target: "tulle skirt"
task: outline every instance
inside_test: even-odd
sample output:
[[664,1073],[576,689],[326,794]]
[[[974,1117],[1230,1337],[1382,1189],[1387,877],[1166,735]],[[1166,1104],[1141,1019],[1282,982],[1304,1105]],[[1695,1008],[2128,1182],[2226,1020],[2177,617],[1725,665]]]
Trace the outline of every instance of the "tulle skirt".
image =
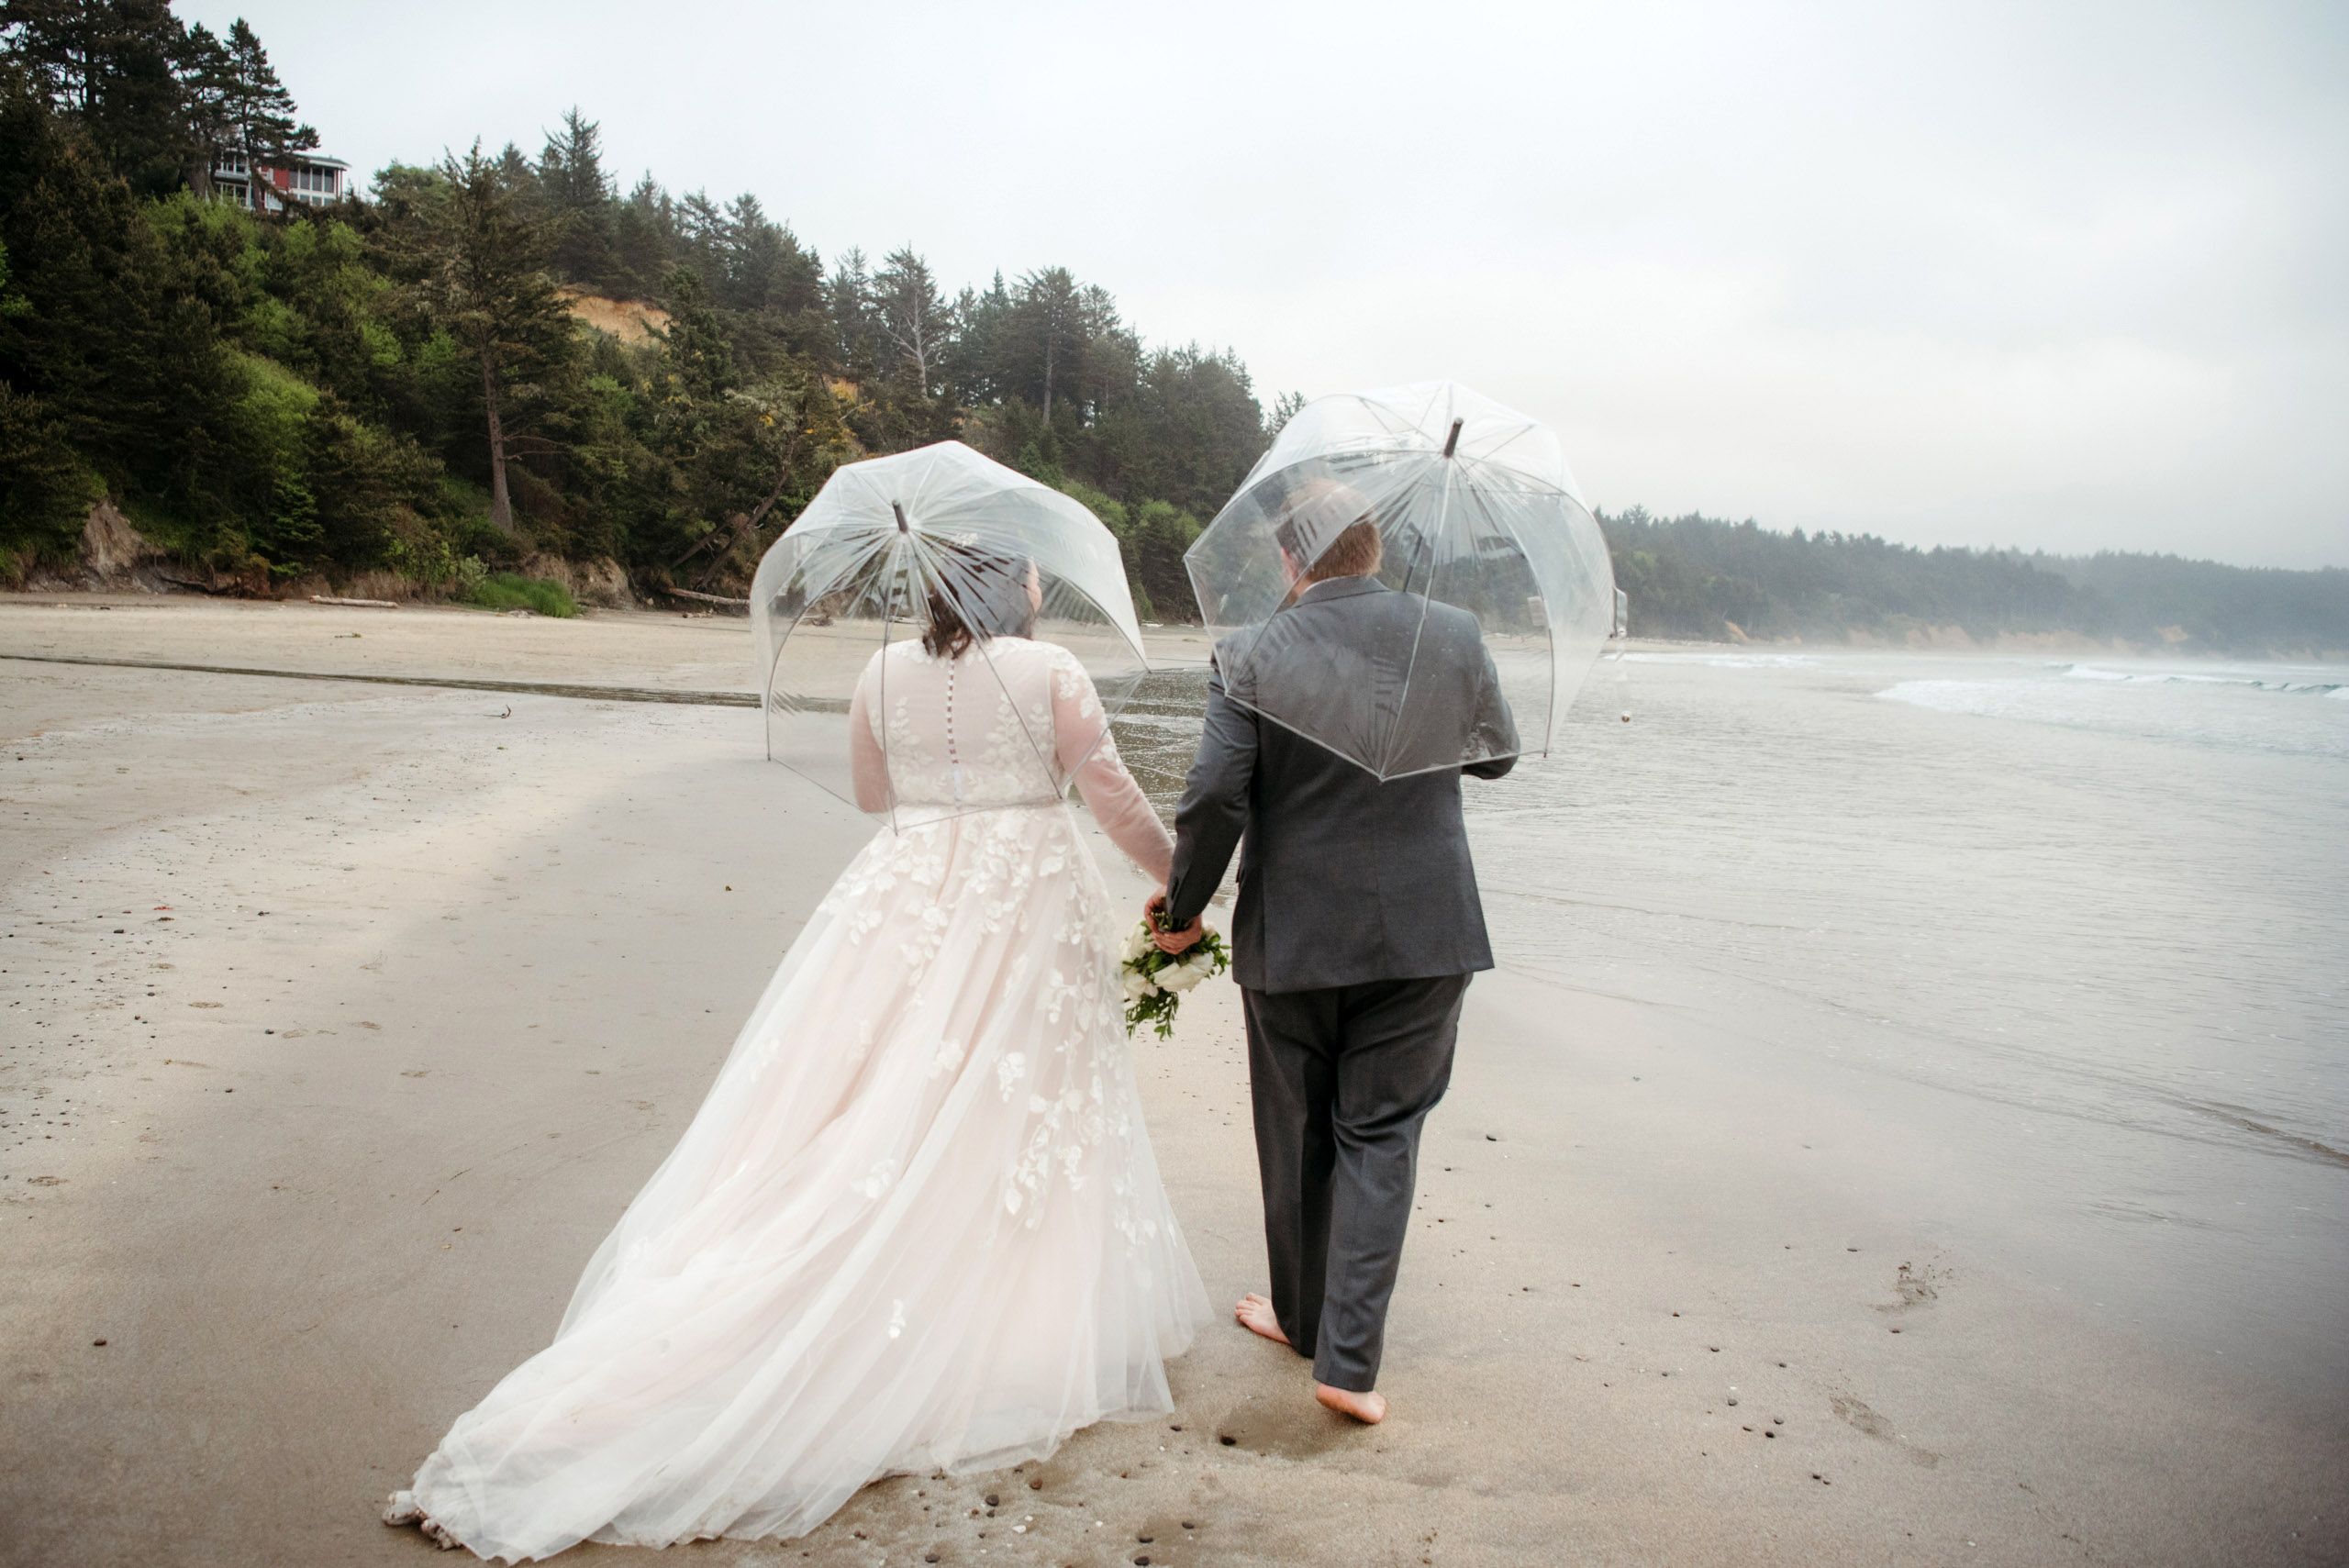
[[842,875],[781,964],[689,1129],[589,1263],[556,1338],[457,1422],[416,1480],[417,1506],[482,1557],[530,1561],[586,1540],[630,1544],[796,1536],[815,1527],[867,1482],[895,1473],[990,1469],[1043,1456],[1092,1421],[1172,1410],[1164,1367],[1208,1316],[1204,1290],[1163,1188],[1142,1122],[1122,1022],[1117,914],[1070,812],[1060,806],[979,812],[878,836]]

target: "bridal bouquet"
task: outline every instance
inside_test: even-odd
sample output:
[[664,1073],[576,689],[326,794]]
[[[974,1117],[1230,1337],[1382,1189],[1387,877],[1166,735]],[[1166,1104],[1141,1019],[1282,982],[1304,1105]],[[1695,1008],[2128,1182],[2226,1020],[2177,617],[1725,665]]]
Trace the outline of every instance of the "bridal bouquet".
[[1228,951],[1222,938],[1211,929],[1203,929],[1200,940],[1181,955],[1169,954],[1156,947],[1152,922],[1146,918],[1137,924],[1125,944],[1121,972],[1129,1036],[1149,1022],[1161,1039],[1170,1038],[1182,994],[1229,967]]

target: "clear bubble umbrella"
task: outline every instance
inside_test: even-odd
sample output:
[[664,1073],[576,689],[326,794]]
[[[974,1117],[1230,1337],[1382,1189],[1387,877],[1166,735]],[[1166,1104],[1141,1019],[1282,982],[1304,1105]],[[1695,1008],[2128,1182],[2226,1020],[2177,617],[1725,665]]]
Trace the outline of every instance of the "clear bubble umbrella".
[[[922,634],[942,608],[982,635],[955,663],[961,692],[963,727],[986,726],[971,742],[991,760],[984,779],[941,762],[940,786],[923,793],[922,817],[1059,799],[1076,763],[1097,745],[1147,670],[1125,568],[1115,538],[1085,506],[953,440],[841,467],[759,564],[750,595],[769,756],[842,798],[898,824],[907,808],[894,792],[876,803],[869,786],[861,800],[852,760],[850,717],[863,689],[864,717],[895,780],[907,771],[889,748],[909,744],[885,681],[898,670],[904,696]],[[1097,732],[1073,740],[1035,690],[1035,642],[1052,643],[1075,656],[1097,692]]]
[[1455,384],[1442,382],[1319,398],[1297,413],[1185,558],[1229,696],[1386,779],[1553,750],[1570,705],[1615,625],[1617,598],[1607,548],[1553,433],[1537,422]]

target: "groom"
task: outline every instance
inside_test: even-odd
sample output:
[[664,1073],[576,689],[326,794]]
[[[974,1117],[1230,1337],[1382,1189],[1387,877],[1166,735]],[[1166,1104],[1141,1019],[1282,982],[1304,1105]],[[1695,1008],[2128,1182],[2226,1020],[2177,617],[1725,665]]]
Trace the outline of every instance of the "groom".
[[[1199,749],[1180,805],[1169,884],[1150,900],[1166,951],[1186,951],[1236,847],[1242,851],[1232,936],[1235,978],[1242,989],[1272,1295],[1245,1296],[1235,1310],[1243,1326],[1313,1358],[1319,1401],[1369,1424],[1387,1411],[1376,1385],[1386,1312],[1412,1208],[1419,1128],[1448,1085],[1459,1017],[1470,975],[1492,964],[1463,820],[1460,773],[1498,779],[1513,765],[1517,734],[1473,616],[1381,584],[1381,533],[1358,492],[1321,480],[1277,531],[1291,598],[1269,621],[1218,646]],[[1366,768],[1259,714],[1313,715],[1318,732],[1377,738],[1385,755],[1477,760],[1382,782]],[[1336,534],[1329,548],[1309,556],[1301,540]]]

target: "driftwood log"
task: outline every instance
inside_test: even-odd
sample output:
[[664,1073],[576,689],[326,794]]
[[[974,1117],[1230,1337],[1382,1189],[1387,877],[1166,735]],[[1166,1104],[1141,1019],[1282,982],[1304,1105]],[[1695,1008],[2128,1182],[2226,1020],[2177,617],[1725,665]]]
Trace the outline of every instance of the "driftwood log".
[[217,596],[243,595],[243,584],[232,582],[227,584],[221,584],[177,576],[159,570],[155,575],[161,580],[176,586]]
[[309,598],[311,602],[326,605],[353,607],[395,609],[400,606],[394,601],[379,599],[313,595]]
[[748,614],[750,601],[746,598],[728,597],[697,591],[666,586],[659,591],[673,597],[725,607],[737,613]]

